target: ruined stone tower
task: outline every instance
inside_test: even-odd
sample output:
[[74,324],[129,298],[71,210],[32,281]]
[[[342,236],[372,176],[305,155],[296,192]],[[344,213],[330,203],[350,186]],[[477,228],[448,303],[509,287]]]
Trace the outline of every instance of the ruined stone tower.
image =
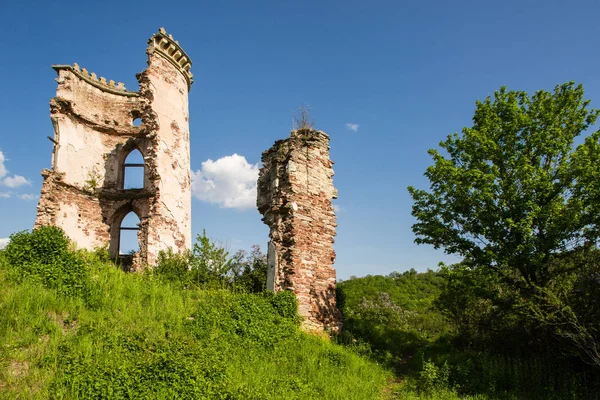
[[[140,249],[135,255],[120,255],[125,264],[133,264],[134,268],[155,263],[159,251],[169,248],[180,251],[191,247],[191,206],[188,95],[193,80],[190,70],[192,62],[177,41],[162,28],[147,42],[148,68],[138,75],[139,92],[127,91],[123,84],[109,81],[75,65],[53,65],[58,74],[57,95],[50,102],[51,118],[54,129],[52,168],[41,171],[44,178],[35,225],[55,225],[61,227],[78,246],[87,249],[108,246],[111,256],[118,257],[122,229],[136,230]],[[134,188],[125,187],[125,176],[133,170],[141,172],[140,184]],[[132,211],[139,219],[139,226],[121,227],[123,219]],[[126,162],[131,153],[139,152],[144,159],[135,163]]]
[[276,141],[273,147],[262,154],[262,168],[259,175],[257,205],[260,213],[264,216],[263,220],[270,228],[270,241],[268,247],[268,290],[293,290],[299,303],[299,313],[304,319],[303,328],[309,329],[338,331],[341,325],[340,315],[336,305],[336,273],[332,266],[335,259],[334,242],[336,219],[331,200],[337,197],[337,191],[333,184],[333,163],[329,157],[329,136],[323,132],[310,129],[293,130],[289,139]]

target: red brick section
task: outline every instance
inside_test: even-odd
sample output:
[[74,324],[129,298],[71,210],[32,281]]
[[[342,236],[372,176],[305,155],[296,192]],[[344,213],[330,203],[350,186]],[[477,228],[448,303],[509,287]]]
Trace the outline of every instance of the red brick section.
[[336,305],[336,271],[332,266],[335,259],[333,245],[336,232],[336,218],[331,201],[338,196],[333,183],[333,163],[329,158],[329,136],[323,132],[310,129],[294,130],[288,139],[276,141],[273,147],[262,154],[262,168],[259,175],[257,205],[260,213],[264,216],[263,220],[270,228],[270,236],[268,260],[269,266],[268,286],[273,291],[293,290],[299,302],[299,313],[304,319],[303,327],[307,330],[326,330],[337,334],[341,327],[341,317]]

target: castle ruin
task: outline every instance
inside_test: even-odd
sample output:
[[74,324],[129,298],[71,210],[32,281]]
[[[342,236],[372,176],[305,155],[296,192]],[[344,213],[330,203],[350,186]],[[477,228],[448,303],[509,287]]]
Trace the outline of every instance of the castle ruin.
[[336,271],[331,267],[336,257],[333,247],[336,224],[336,219],[331,200],[338,197],[333,182],[333,163],[329,157],[329,136],[323,132],[305,128],[292,131],[288,139],[276,141],[273,146],[262,154],[262,168],[259,175],[258,184],[257,206],[270,230],[267,259],[268,267],[267,288],[274,291],[293,290],[299,303],[299,314],[304,318],[303,327],[308,330],[329,330],[337,333],[341,326],[341,319],[336,304]]
[[[51,119],[54,129],[52,161],[52,168],[41,171],[44,178],[35,226],[54,225],[60,227],[79,247],[90,249],[107,246],[112,258],[119,258],[134,269],[156,262],[159,251],[171,248],[180,251],[191,248],[191,199],[188,95],[193,79],[190,70],[192,62],[176,40],[162,28],[147,42],[148,68],[136,76],[139,82],[139,92],[129,91],[121,84],[98,76],[77,65],[55,65],[58,85],[56,96],[50,103]],[[140,251],[132,255],[120,254],[121,235],[124,230],[136,230]],[[125,184],[127,175],[137,171],[141,181],[137,186],[129,187]],[[134,213],[139,219],[137,226],[122,226],[123,219],[130,213]],[[135,163],[129,161],[133,152],[140,157]]]
[[[119,259],[126,269],[135,270],[147,265],[155,265],[159,252],[170,248],[180,252],[191,248],[191,198],[188,93],[193,82],[190,59],[177,42],[161,28],[148,42],[148,68],[137,75],[139,90],[135,92],[75,65],[55,65],[58,85],[56,96],[50,101],[51,119],[54,128],[52,168],[41,171],[44,178],[35,226],[50,225],[61,227],[77,247],[89,249],[107,246],[112,258]],[[342,322],[336,304],[336,275],[332,265],[335,259],[334,242],[336,219],[332,204],[338,193],[333,185],[333,163],[329,158],[329,137],[323,132],[305,128],[293,131],[288,139],[278,141],[261,155],[263,164],[258,181],[258,208],[270,230],[268,250],[268,290],[292,290],[297,298],[305,329],[339,331]],[[129,230],[136,231],[139,250],[134,254],[122,254],[122,235]],[[137,186],[127,185],[127,176],[137,171],[141,179]],[[136,226],[128,226],[123,221],[132,213],[140,219]],[[130,161],[133,154],[140,155],[136,161]]]

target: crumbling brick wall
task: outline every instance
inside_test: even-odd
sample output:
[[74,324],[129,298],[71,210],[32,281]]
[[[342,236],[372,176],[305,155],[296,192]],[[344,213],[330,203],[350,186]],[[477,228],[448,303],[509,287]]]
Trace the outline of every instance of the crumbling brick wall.
[[[138,267],[155,263],[159,251],[171,248],[180,251],[191,248],[191,191],[189,135],[188,93],[192,83],[191,61],[176,41],[161,28],[148,42],[148,68],[137,76],[140,86],[137,92],[127,90],[122,83],[116,84],[75,65],[55,65],[58,85],[56,96],[50,101],[51,118],[54,129],[52,167],[41,172],[44,178],[35,225],[55,225],[61,227],[78,246],[89,249],[108,246],[111,256],[118,257],[120,228],[123,218],[132,211],[141,219],[138,234],[140,250],[135,259]],[[139,150],[144,158],[143,189],[124,189],[124,161],[132,150]],[[141,125],[134,126],[134,119],[141,119]]]
[[335,252],[333,248],[336,224],[336,218],[331,201],[338,196],[333,183],[333,163],[329,157],[329,136],[323,132],[310,129],[293,130],[288,139],[278,141],[268,150],[262,154],[262,167],[259,175],[257,205],[260,213],[264,216],[263,220],[270,228],[270,240],[268,248],[268,288],[275,291],[292,290],[296,295],[299,305],[299,313],[304,319],[304,329],[327,329],[337,333],[341,326],[340,314],[336,306],[336,273],[332,265],[335,259]]

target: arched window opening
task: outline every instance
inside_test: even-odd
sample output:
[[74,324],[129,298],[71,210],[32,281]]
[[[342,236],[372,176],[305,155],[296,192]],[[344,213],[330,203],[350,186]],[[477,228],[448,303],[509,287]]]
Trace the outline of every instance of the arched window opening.
[[140,248],[139,244],[138,233],[140,229],[140,221],[135,212],[129,212],[122,221],[121,224],[119,234],[119,255],[130,255],[139,252]]
[[124,166],[124,182],[123,189],[144,189],[144,159],[140,151],[135,149],[130,152],[125,161]]

